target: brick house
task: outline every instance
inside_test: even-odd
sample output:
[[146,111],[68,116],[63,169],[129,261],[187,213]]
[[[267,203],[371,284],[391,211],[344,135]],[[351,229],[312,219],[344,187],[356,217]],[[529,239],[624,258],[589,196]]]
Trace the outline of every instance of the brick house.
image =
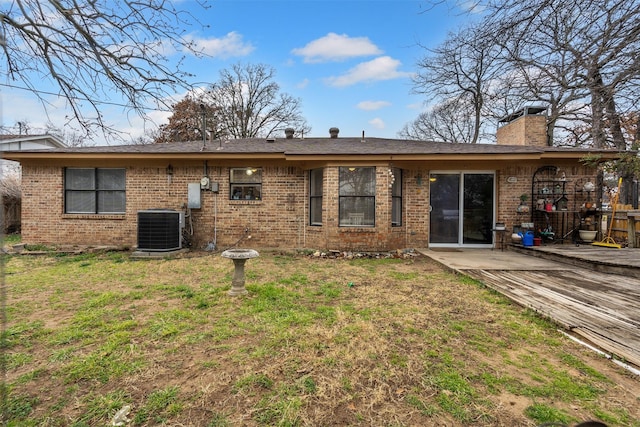
[[[545,116],[527,110],[510,118],[498,131],[498,144],[458,144],[359,137],[340,137],[335,127],[326,138],[294,138],[290,129],[283,138],[200,141],[163,144],[54,149],[44,152],[35,151],[5,152],[2,157],[22,163],[22,238],[25,243],[69,245],[113,245],[152,250],[168,250],[188,243],[194,248],[227,248],[236,244],[258,248],[302,248],[371,251],[440,246],[493,247],[495,222],[505,222],[508,228],[532,221],[537,199],[532,193],[536,171],[553,171],[553,180],[562,178],[567,188],[565,212],[577,212],[581,196],[574,183],[596,178],[596,171],[580,162],[591,151],[546,146]],[[528,194],[529,213],[517,208],[522,194]],[[615,158],[616,152],[600,151],[604,158]],[[176,232],[185,237],[175,242]]]
[[[20,230],[21,207],[21,195],[16,171],[19,171],[19,166],[16,162],[0,159],[0,195],[2,198],[2,229],[4,233],[13,233]],[[0,136],[0,152],[18,150],[42,150],[65,147],[63,141],[57,136],[48,134],[28,135],[20,135],[6,134]]]

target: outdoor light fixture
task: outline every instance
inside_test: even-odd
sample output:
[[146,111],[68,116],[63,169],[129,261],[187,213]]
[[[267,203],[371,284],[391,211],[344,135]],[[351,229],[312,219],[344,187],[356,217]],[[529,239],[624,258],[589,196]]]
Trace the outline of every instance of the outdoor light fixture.
[[247,168],[246,173],[247,175],[251,175],[257,171],[257,169],[253,168]]
[[173,175],[173,168],[171,164],[169,164],[166,168],[166,174],[170,176]]

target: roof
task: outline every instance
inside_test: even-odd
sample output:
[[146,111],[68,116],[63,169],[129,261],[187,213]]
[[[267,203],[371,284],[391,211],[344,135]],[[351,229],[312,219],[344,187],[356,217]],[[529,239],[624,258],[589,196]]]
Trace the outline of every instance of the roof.
[[0,135],[0,150],[7,151],[37,150],[66,147],[63,141],[57,136],[49,134],[41,134],[39,135]]
[[45,152],[34,150],[12,151],[2,153],[5,159],[20,160],[32,158],[49,159],[82,158],[187,158],[220,159],[257,157],[295,160],[312,158],[319,159],[341,158],[345,156],[377,157],[412,160],[447,157],[454,159],[461,155],[483,158],[506,157],[510,158],[549,157],[560,157],[579,158],[589,153],[602,153],[612,157],[618,153],[610,150],[589,150],[581,148],[546,147],[487,144],[466,144],[378,138],[353,138],[349,137],[331,138],[319,138],[268,139],[256,138],[207,141],[194,141],[158,144],[81,147],[64,147],[52,149]]

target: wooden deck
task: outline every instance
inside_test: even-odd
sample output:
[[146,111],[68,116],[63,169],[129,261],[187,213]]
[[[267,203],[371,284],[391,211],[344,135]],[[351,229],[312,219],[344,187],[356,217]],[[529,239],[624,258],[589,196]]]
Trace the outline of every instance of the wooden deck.
[[475,252],[465,250],[461,253],[430,253],[440,262],[461,273],[477,279],[523,306],[531,309],[553,320],[561,326],[606,352],[636,367],[640,367],[640,249],[597,248],[589,246],[557,245],[516,252],[512,250]]
[[521,305],[544,315],[605,351],[636,366],[640,366],[640,311],[637,306],[640,299],[640,280],[579,269],[570,270],[538,271],[465,270],[465,274],[478,279]]
[[586,268],[590,270],[621,275],[640,279],[640,249],[634,248],[625,248],[621,249],[613,248],[605,248],[587,244],[583,245],[565,244],[567,245],[546,245],[535,247],[524,248],[516,246],[511,246],[510,250],[538,257]]

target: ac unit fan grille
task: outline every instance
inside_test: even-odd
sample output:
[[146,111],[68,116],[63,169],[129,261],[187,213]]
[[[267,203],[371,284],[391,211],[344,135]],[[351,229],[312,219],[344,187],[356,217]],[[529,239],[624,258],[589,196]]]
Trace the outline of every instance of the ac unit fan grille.
[[143,251],[169,251],[181,249],[181,237],[180,216],[180,212],[169,210],[148,210],[148,211],[138,211],[138,250]]

